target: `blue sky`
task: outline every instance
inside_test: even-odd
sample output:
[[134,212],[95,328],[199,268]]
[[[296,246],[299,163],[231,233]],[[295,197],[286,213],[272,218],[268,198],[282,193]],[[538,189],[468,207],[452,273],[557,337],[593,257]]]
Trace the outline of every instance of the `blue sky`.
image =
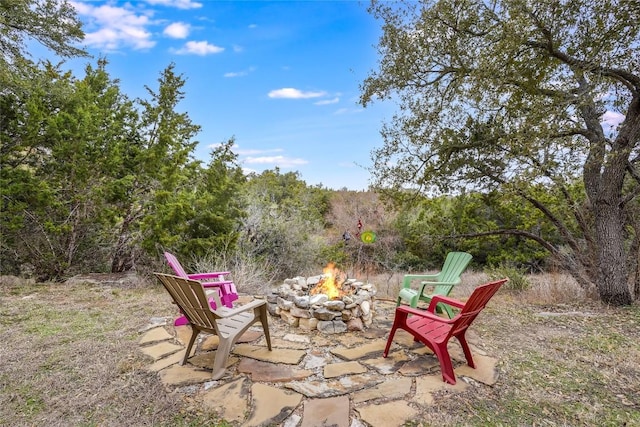
[[141,1],[73,1],[85,32],[85,45],[94,57],[105,56],[109,62],[108,70],[112,77],[120,80],[122,90],[131,98],[146,96],[144,85],[156,89],[160,72],[171,63],[175,63],[175,71],[186,77],[185,98],[178,109],[188,113],[193,122],[202,126],[196,157],[206,161],[213,145],[235,136],[238,158],[246,170],[259,172],[277,167],[283,172],[300,171],[300,177],[310,185],[320,184],[335,189],[365,190],[369,184],[372,149],[383,145],[379,131],[384,120],[391,119],[393,105],[378,103],[364,109],[358,104],[359,86],[368,73],[375,68],[378,57],[375,48],[381,31],[380,25],[366,10],[367,2],[351,1],[276,1],[145,0]]

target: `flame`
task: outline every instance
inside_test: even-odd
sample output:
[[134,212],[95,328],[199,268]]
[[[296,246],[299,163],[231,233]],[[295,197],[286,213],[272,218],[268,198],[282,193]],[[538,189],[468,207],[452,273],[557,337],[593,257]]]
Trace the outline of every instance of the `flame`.
[[314,295],[322,293],[327,295],[331,299],[336,299],[348,294],[342,288],[342,284],[344,281],[344,274],[340,270],[336,268],[334,263],[329,263],[323,270],[323,278],[310,292],[310,294]]

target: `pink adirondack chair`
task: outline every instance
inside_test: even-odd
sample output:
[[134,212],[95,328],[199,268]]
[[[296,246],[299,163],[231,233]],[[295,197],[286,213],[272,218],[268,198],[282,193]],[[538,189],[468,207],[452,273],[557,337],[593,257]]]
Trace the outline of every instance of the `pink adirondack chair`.
[[[237,290],[233,281],[224,278],[231,273],[226,271],[188,274],[174,255],[168,252],[163,252],[168,263],[177,276],[187,279],[199,281],[205,289],[217,291],[219,299],[223,305],[229,308],[233,308],[233,301],[238,300],[238,295]],[[176,327],[188,323],[187,318],[183,315],[176,319],[174,323]],[[217,309],[214,298],[210,298],[210,304],[212,309]]]
[[[450,356],[447,347],[450,338],[455,336],[461,344],[467,363],[470,367],[475,368],[471,352],[465,337],[466,331],[491,298],[508,279],[503,279],[478,286],[465,303],[456,300],[442,295],[434,295],[426,311],[402,305],[396,308],[394,322],[382,357],[387,357],[395,333],[398,328],[406,331],[413,335],[415,341],[420,341],[434,352],[439,361],[444,381],[455,385],[456,380]],[[441,317],[436,314],[436,307],[440,302],[462,310],[451,319]]]

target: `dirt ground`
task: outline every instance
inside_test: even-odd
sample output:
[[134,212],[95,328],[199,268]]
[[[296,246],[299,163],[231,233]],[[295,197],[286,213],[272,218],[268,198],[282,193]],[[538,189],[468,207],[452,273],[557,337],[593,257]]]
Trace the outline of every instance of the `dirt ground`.
[[[107,276],[78,278],[63,284],[35,284],[4,276],[0,281],[0,426],[228,426],[214,414],[204,412],[191,395],[164,389],[156,374],[146,370],[151,361],[137,349],[141,331],[155,317],[173,317],[177,312],[163,288],[153,280],[127,276]],[[532,277],[532,288],[524,293],[501,289],[471,328],[482,340],[484,351],[498,358],[499,379],[494,387],[473,388],[468,392],[437,396],[427,416],[409,425],[519,426],[640,426],[640,306],[610,308],[588,299],[570,280],[558,274]],[[470,275],[452,296],[463,299],[484,278]],[[386,282],[378,287],[382,298],[394,295],[395,285]]]

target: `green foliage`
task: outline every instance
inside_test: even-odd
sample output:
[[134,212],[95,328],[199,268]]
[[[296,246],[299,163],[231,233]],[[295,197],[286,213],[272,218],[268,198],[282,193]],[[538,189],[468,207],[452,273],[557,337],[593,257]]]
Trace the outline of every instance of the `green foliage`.
[[499,280],[503,278],[509,278],[509,281],[503,286],[507,289],[518,291],[525,291],[531,286],[528,276],[528,272],[524,269],[518,266],[513,262],[502,262],[499,264],[491,264],[484,269],[485,272],[491,280]]
[[76,272],[127,271],[146,256],[155,257],[160,249],[169,248],[180,254],[202,254],[219,247],[235,234],[238,219],[242,214],[239,200],[235,196],[245,179],[231,151],[232,142],[223,145],[212,153],[211,162],[206,168],[191,157],[197,143],[193,139],[199,129],[186,115],[177,111],[185,81],[170,64],[161,74],[157,93],[148,88],[150,99],[136,102],[141,109],[120,92],[117,82],[111,80],[106,70],[107,61],[99,60],[96,68],[87,65],[84,79],[77,79],[49,63],[41,70],[33,69],[33,79],[24,92],[0,94],[0,106],[4,125],[0,130],[2,145],[0,149],[2,194],[1,220],[3,236],[0,252],[2,271],[16,274],[32,272],[40,280],[61,279]]
[[328,245],[322,248],[320,254],[321,261],[325,266],[331,262],[333,263],[341,269],[344,269],[344,266],[348,264],[350,259],[346,246],[345,242],[342,242],[331,245]]
[[274,171],[268,170],[259,175],[254,174],[250,176],[242,196],[246,215],[242,221],[239,240],[240,250],[249,257],[259,260],[266,265],[276,278],[280,279],[304,274],[307,269],[316,271],[320,266],[321,251],[325,244],[322,234],[324,227],[324,213],[328,206],[328,191],[318,187],[308,187],[304,181],[300,180],[298,174],[292,172],[281,174],[277,167]]
[[[506,209],[516,212],[528,204],[539,229],[556,229],[548,235],[533,233],[527,217],[520,221],[525,228],[508,229],[496,222],[498,233],[535,242],[571,272],[584,287],[596,284],[604,301],[618,305],[630,304],[626,258],[636,259],[640,245],[631,246],[626,229],[629,211],[624,209],[639,192],[634,153],[640,145],[640,110],[634,107],[640,100],[640,79],[638,61],[640,54],[640,27],[627,25],[640,19],[640,10],[635,3],[622,1],[524,2],[519,1],[471,2],[442,0],[417,2],[373,2],[369,11],[384,23],[379,49],[379,69],[371,73],[363,82],[361,102],[365,106],[377,98],[395,98],[401,109],[382,130],[385,145],[372,153],[375,186],[396,196],[411,197],[417,192],[428,194],[458,194],[466,189],[489,194],[496,190],[513,204]],[[603,114],[618,115],[622,124],[605,124]],[[632,246],[636,254],[625,252]]]
[[61,57],[87,56],[87,52],[74,46],[83,40],[84,34],[81,28],[81,23],[72,4],[66,0],[3,0],[0,4],[0,86],[9,91],[17,91],[24,87],[24,79],[28,79],[31,73],[32,62],[26,46],[26,40],[34,40]]
[[21,95],[6,93],[4,105],[11,106],[10,116],[24,125],[13,127],[13,121],[3,134],[3,139],[12,141],[2,149],[3,223],[12,224],[7,230],[3,255],[11,254],[10,268],[19,271],[22,265],[31,264],[35,274],[42,279],[60,279],[70,266],[87,264],[97,271],[104,270],[105,266],[93,261],[104,258],[103,243],[108,234],[102,234],[103,228],[114,221],[105,205],[105,176],[111,171],[102,168],[113,135],[122,135],[125,127],[131,125],[120,119],[130,106],[105,71],[106,62],[100,62],[97,68],[87,67],[85,79],[79,80],[53,66],[47,65],[32,82],[32,90]]

